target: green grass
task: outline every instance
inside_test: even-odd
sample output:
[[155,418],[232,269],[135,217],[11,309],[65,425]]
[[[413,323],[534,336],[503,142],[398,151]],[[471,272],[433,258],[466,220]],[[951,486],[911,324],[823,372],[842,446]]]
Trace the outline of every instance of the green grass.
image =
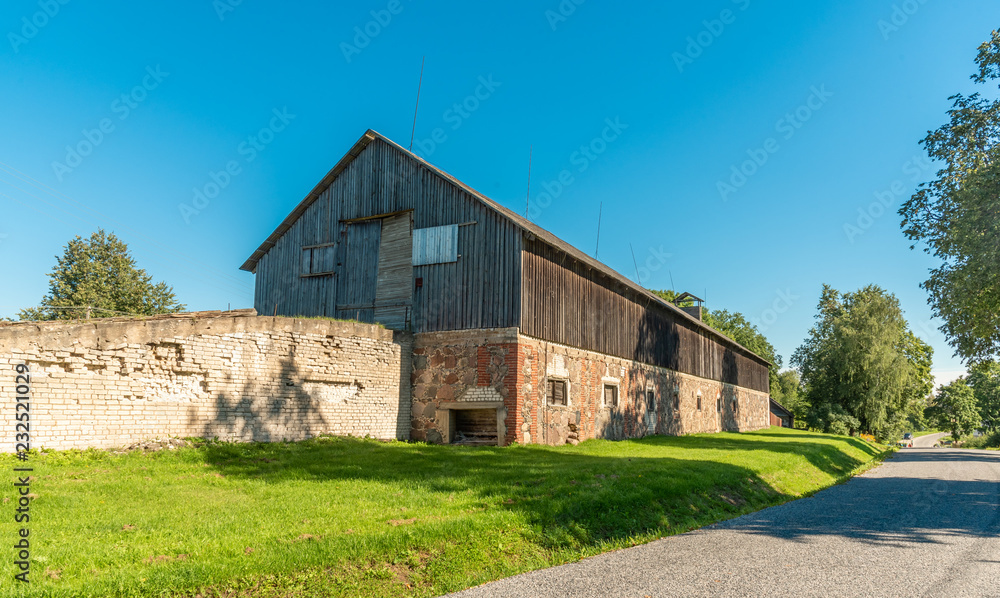
[[385,328],[384,324],[377,322],[372,323],[370,322],[362,322],[356,319],[346,319],[323,316],[313,316],[297,315],[292,317],[295,319],[310,320],[320,320],[338,322],[363,324],[368,325],[373,325],[381,328]]
[[[505,448],[475,448],[325,437],[300,443],[254,444],[205,443],[176,451],[118,454],[93,450],[34,454],[32,491],[39,496],[31,502],[32,596],[267,596],[430,596],[682,532],[806,495],[843,480],[880,457],[884,448],[851,438],[776,428],[752,433],[657,437],[634,441],[587,441],[575,447],[516,446]],[[24,588],[11,582],[14,571],[9,556],[0,565],[0,596],[17,596]],[[16,528],[9,513],[0,520],[0,541],[13,544]],[[9,472],[17,461],[5,454],[0,463]],[[13,500],[13,488],[2,493]]]

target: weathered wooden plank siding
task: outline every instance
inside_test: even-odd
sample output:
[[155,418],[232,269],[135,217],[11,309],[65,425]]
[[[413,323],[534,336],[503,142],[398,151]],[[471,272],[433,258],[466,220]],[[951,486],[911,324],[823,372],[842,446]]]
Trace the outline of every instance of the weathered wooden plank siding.
[[526,335],[567,345],[608,354],[765,392],[769,389],[768,368],[765,362],[629,288],[621,283],[570,258],[563,253],[536,241],[528,241],[522,256],[523,269],[521,330]]
[[[325,316],[373,321],[378,274],[379,220],[348,222],[362,218],[412,210],[413,229],[455,224],[476,223],[458,227],[458,262],[413,267],[412,329],[419,332],[488,327],[513,327],[519,324],[521,230],[474,197],[385,142],[375,139],[363,150],[257,263],[255,305],[259,313],[284,315]],[[302,246],[337,242],[335,275],[301,277]],[[419,288],[414,284],[417,278],[422,280]]]

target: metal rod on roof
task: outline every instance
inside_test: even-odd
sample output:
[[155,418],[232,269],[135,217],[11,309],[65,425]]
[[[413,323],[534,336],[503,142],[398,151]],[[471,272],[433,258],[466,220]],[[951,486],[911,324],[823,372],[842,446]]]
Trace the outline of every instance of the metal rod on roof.
[[[599,250],[599,244],[601,221],[603,205],[601,201],[599,209],[599,215],[597,233],[597,240],[595,248],[595,258],[598,258]],[[634,252],[633,255],[634,258]]]
[[630,248],[632,255],[635,268],[636,272],[637,280],[638,283],[641,287],[641,280],[639,276],[639,270],[638,272],[637,262],[634,255],[634,250],[631,243],[629,243]]
[[675,288],[674,282],[672,278],[672,273],[669,269],[668,272],[668,273],[670,280],[671,286],[671,290],[677,291],[676,290],[676,286]]
[[532,156],[533,146],[530,144],[529,149],[528,179],[527,183],[526,204],[525,214],[525,218],[528,218],[528,215],[530,203],[530,188],[531,170]]
[[412,151],[412,147],[415,133],[415,128],[419,106],[419,101],[420,93],[422,85],[422,74],[424,69],[425,55],[422,59],[419,81],[418,82],[418,90],[415,109],[413,121],[413,125],[411,131],[411,138],[409,146],[408,151]]

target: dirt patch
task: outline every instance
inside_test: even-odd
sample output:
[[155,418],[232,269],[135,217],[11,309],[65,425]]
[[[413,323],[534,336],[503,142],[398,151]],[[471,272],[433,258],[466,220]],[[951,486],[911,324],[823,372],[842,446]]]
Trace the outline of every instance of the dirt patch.
[[163,450],[174,450],[178,448],[191,446],[191,443],[185,440],[177,438],[168,438],[164,439],[151,440],[134,443],[112,451],[118,454],[131,452],[135,451],[152,452]]
[[393,526],[397,526],[414,524],[417,520],[417,518],[410,518],[408,519],[397,519],[389,520],[388,523]]
[[731,505],[739,507],[746,504],[746,500],[742,497],[737,495],[733,495],[726,493],[721,493],[721,498],[726,502]]

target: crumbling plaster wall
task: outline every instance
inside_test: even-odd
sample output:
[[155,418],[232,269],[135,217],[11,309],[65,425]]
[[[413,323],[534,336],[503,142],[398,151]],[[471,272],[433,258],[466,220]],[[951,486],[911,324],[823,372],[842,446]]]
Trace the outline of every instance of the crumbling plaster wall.
[[[0,426],[14,430],[15,365],[27,364],[31,371],[31,446],[58,449],[119,446],[166,435],[208,437],[249,441],[299,440],[325,433],[401,439],[409,438],[410,420],[409,380],[400,375],[410,370],[410,336],[367,324],[307,319],[256,317],[251,312],[219,312],[211,316],[193,314],[145,319],[92,320],[87,322],[16,323],[0,326],[0,388],[6,407],[0,414]],[[12,434],[0,438],[0,451],[14,451]]]

